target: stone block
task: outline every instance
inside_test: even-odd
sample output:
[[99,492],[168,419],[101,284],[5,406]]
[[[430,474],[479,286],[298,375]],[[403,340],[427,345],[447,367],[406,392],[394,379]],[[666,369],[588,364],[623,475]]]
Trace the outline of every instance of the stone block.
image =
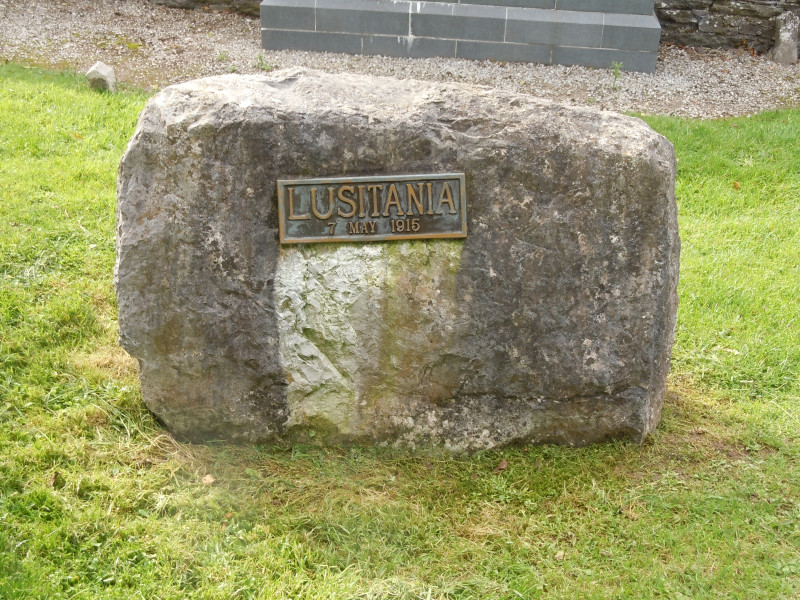
[[657,52],[661,33],[660,24],[654,15],[646,15],[610,14],[605,16],[602,40],[602,46],[609,49]]
[[400,3],[390,2],[381,2],[377,3],[363,0],[327,0],[323,6],[319,6],[316,11],[316,30],[321,31],[403,36],[409,35],[409,16],[407,6]]
[[499,43],[462,41],[458,41],[456,49],[456,57],[477,60],[491,60],[522,62],[531,62],[549,64],[551,61],[552,47],[547,45]]
[[461,4],[489,5],[507,7],[531,8],[550,9],[555,9],[555,0],[464,0]]
[[552,11],[533,9],[521,9],[509,8],[505,41],[515,43],[525,43],[557,45],[573,45],[577,43],[585,47],[599,47],[602,41],[603,25],[604,19],[602,14],[559,11]]
[[657,52],[638,52],[621,50],[590,48],[568,47],[561,46],[553,48],[552,64],[570,65],[579,64],[595,68],[611,68],[615,62],[620,63],[625,70],[649,73],[654,72],[657,59]]
[[289,30],[298,30],[315,31],[315,0],[272,0],[269,4],[261,3],[261,17],[262,23],[268,23],[270,29]]
[[443,57],[455,57],[457,41],[453,40],[404,36],[374,36],[364,36],[362,49],[364,54],[416,58]]
[[362,50],[362,37],[358,34],[335,33],[308,31],[297,31],[262,29],[262,48],[269,50],[281,50],[285,49],[324,52],[337,52],[353,54],[360,54]]
[[558,10],[573,11],[595,12],[615,14],[623,13],[641,15],[649,15],[653,14],[653,0],[558,0],[557,4]]
[[[635,118],[583,108],[572,108],[505,91],[473,86],[291,70],[266,75],[213,77],[167,88],[149,100],[119,168],[115,286],[119,303],[120,343],[139,362],[143,399],[162,423],[180,439],[275,443],[302,441],[430,446],[467,451],[519,443],[585,444],[619,438],[641,442],[659,421],[676,317],[679,244],[674,193],[675,161],[671,144]],[[280,245],[278,233],[277,180],[428,173],[464,173],[468,233],[465,239]]]
[[411,34],[415,36],[461,40],[504,41],[507,8],[494,6],[484,6],[464,4],[412,2],[410,19],[411,25]]

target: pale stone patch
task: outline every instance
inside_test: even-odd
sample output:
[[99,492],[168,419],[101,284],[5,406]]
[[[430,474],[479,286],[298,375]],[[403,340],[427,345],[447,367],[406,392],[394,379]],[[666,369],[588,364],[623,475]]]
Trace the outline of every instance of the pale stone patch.
[[275,301],[279,317],[281,360],[287,374],[288,387],[289,427],[308,423],[333,425],[342,435],[355,436],[369,435],[369,417],[377,418],[379,414],[391,415],[393,397],[437,397],[452,393],[453,377],[437,358],[446,354],[449,339],[459,320],[454,287],[447,285],[449,273],[457,272],[460,259],[461,243],[433,244],[402,242],[394,244],[351,245],[347,244],[317,245],[282,248],[276,280]]

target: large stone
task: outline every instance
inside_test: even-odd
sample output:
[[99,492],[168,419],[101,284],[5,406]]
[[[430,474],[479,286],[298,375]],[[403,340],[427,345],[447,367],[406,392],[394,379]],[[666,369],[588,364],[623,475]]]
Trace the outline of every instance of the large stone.
[[[297,440],[365,441],[405,446],[438,445],[469,451],[512,443],[547,442],[580,445],[617,437],[640,442],[659,422],[676,316],[679,245],[674,194],[675,160],[672,145],[637,119],[606,112],[568,107],[494,89],[293,70],[262,76],[225,75],[169,87],[150,100],[119,169],[116,283],[122,346],[139,361],[143,396],[148,406],[171,431],[183,439],[286,443]],[[291,245],[278,243],[277,179],[465,172],[469,230],[467,239]]]

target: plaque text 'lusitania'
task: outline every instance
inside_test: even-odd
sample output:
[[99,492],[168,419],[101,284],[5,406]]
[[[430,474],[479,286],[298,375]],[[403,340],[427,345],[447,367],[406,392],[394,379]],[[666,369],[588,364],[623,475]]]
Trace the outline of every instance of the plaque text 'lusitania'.
[[280,243],[337,242],[360,242],[393,239],[460,238],[466,237],[466,195],[464,173],[447,174],[287,180],[278,180]]

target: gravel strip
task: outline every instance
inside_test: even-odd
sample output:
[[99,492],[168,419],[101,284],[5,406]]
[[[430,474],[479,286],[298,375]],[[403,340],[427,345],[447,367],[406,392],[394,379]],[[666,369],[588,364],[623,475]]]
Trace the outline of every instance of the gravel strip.
[[800,105],[800,65],[782,66],[743,50],[706,50],[661,45],[655,75],[623,72],[615,76],[613,70],[455,59],[408,59],[290,51],[270,52],[261,51],[259,21],[238,14],[205,10],[187,11],[152,5],[143,0],[0,0],[0,59],[85,72],[98,59],[113,66],[120,81],[152,89],[198,77],[231,72],[252,73],[273,68],[303,66],[335,73],[347,72],[441,81],[474,83],[518,91],[566,103],[588,105],[609,110],[708,118],[745,115],[782,107]]

